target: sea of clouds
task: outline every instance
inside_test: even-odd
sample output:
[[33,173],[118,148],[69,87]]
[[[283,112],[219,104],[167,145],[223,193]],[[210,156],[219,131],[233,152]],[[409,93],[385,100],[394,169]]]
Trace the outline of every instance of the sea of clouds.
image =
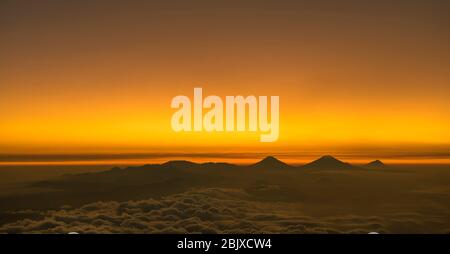
[[346,215],[335,217],[312,217],[303,215],[299,209],[282,202],[264,202],[252,200],[248,193],[240,189],[227,189],[210,188],[189,191],[156,199],[150,199],[121,202],[98,202],[87,204],[78,208],[64,206],[57,210],[43,211],[28,210],[11,212],[27,217],[0,227],[0,233],[67,233],[73,231],[83,233],[366,233],[374,231],[382,233],[388,233],[401,227],[420,227],[427,221],[418,214],[399,214],[388,217]]

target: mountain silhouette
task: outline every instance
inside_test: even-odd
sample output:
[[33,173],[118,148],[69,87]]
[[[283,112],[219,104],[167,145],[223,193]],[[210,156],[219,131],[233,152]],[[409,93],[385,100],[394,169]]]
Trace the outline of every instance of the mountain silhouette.
[[[308,184],[310,179],[321,178],[320,171],[333,170],[363,169],[365,167],[356,167],[328,155],[300,167],[289,165],[272,156],[269,156],[254,164],[245,166],[226,163],[211,162],[199,163],[183,160],[174,160],[159,164],[150,164],[139,166],[131,166],[123,168],[115,167],[109,170],[67,175],[58,178],[32,182],[27,187],[49,190],[44,196],[40,193],[20,196],[16,195],[6,199],[0,198],[0,209],[7,207],[14,207],[18,209],[34,207],[39,208],[51,208],[65,204],[76,206],[100,200],[135,200],[169,195],[196,188],[210,187],[245,188],[259,198],[274,200],[299,198],[296,191],[297,184],[301,183]],[[319,175],[305,173],[304,169],[314,169]],[[291,177],[295,178],[296,185],[290,186]],[[279,179],[285,179],[283,184],[278,183]],[[381,165],[380,161],[372,164]],[[272,194],[268,195],[268,189]]]
[[309,163],[302,166],[302,168],[307,169],[347,169],[358,168],[348,163],[343,162],[329,155],[326,155],[314,161]]
[[192,161],[182,160],[173,160],[171,161],[166,162],[162,164],[161,165],[161,166],[166,167],[171,167],[179,169],[188,169],[193,168],[199,165],[198,163],[190,162]]
[[291,166],[283,162],[272,156],[268,156],[266,157],[260,161],[250,166],[250,167],[254,168],[269,169],[282,169],[291,167]]
[[382,169],[387,167],[386,164],[385,164],[379,160],[375,160],[363,166],[366,168],[373,169]]
[[[221,169],[223,170],[236,168],[238,166],[233,164],[221,162],[213,162],[197,163],[189,161],[183,160],[172,160],[174,161],[169,161],[160,165],[164,168],[171,168],[183,170],[200,169],[205,169],[214,170]],[[159,164],[154,164],[157,165]]]

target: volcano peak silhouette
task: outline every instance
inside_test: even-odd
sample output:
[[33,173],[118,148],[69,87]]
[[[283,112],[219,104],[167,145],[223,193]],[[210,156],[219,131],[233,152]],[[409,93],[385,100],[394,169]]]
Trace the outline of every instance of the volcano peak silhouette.
[[260,161],[250,166],[256,168],[272,169],[276,168],[277,169],[290,167],[289,165],[283,162],[272,156],[268,156],[266,157]]
[[385,168],[388,166],[381,161],[379,160],[375,160],[365,165],[366,168],[376,169],[380,169]]
[[354,168],[356,167],[349,164],[339,160],[330,155],[326,155],[314,161],[304,165],[303,168],[312,169],[345,169]]

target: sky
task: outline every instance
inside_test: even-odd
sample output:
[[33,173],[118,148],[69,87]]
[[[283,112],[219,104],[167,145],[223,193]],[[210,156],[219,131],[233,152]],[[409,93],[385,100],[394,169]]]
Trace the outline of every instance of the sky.
[[[163,153],[242,152],[357,152],[430,156],[440,154],[435,159],[450,159],[450,3],[446,1],[234,1],[15,1],[4,0],[0,5],[0,154],[82,154],[159,152]],[[169,124],[174,110],[169,105],[175,95],[193,96],[193,87],[202,87],[204,95],[230,96],[235,95],[276,95],[280,97],[280,132],[278,142],[259,143],[259,133],[244,132],[240,133],[175,133]]]

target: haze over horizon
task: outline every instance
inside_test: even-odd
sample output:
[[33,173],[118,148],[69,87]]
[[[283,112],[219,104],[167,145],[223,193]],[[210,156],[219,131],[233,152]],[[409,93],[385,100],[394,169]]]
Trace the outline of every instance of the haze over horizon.
[[[100,154],[0,154],[0,166],[61,166],[67,165],[78,166],[100,165],[121,166],[133,165],[160,164],[170,161],[183,160],[198,163],[216,162],[223,163],[231,163],[239,165],[249,165],[257,162],[263,158],[274,156],[286,163],[293,165],[304,165],[320,157],[327,155],[327,153],[309,152],[272,153],[252,152],[235,152],[225,153],[132,153],[126,154],[120,153],[112,154],[108,153]],[[379,152],[375,154],[359,153],[340,153],[334,152],[333,156],[350,163],[357,165],[366,164],[370,162],[381,160],[391,165],[450,165],[449,153],[407,154],[396,154]]]

